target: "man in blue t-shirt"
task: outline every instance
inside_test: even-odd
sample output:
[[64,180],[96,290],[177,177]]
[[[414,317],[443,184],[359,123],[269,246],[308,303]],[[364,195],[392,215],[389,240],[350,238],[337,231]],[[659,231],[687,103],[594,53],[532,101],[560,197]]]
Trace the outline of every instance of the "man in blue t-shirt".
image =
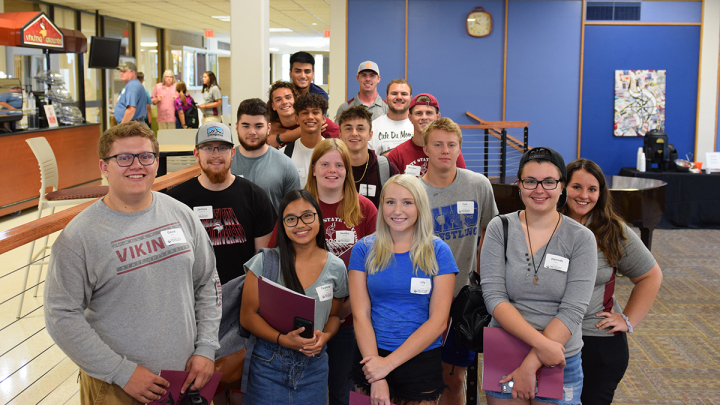
[[147,114],[147,96],[144,88],[136,76],[137,69],[135,64],[131,62],[125,62],[116,68],[120,73],[121,78],[126,84],[121,93],[115,106],[114,115],[117,123],[124,123],[132,121],[145,122]]

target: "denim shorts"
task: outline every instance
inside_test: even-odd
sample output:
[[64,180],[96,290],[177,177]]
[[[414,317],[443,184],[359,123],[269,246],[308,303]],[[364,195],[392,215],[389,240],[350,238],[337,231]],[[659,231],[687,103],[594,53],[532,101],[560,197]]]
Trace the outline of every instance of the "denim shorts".
[[[579,353],[566,359],[566,365],[564,369],[563,399],[558,399],[542,397],[535,397],[534,401],[544,402],[556,405],[581,405],[581,396],[583,384],[583,376],[581,354]],[[490,397],[501,399],[512,399],[512,395],[491,391],[485,391]]]
[[309,357],[296,350],[289,349],[272,342],[257,338],[252,355],[248,378],[248,386],[243,401],[243,405],[264,404],[316,404],[327,403],[328,359],[325,346],[315,357]]

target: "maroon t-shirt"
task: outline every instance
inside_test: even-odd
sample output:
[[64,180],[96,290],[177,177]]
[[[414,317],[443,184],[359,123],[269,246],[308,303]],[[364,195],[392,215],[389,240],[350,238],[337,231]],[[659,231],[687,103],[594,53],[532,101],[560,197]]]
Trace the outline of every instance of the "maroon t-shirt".
[[[420,172],[418,176],[423,176],[427,171],[428,158],[422,147],[414,144],[412,138],[395,147],[387,156],[390,162],[394,163],[401,173],[406,173],[407,165],[420,167]],[[466,168],[465,162],[462,153],[460,151],[456,164],[460,168]]]

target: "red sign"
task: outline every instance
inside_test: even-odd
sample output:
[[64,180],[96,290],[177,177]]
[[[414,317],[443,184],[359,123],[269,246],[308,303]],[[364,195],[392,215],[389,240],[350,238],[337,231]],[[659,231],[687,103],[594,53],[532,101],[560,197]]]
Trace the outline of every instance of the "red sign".
[[205,30],[205,37],[208,38],[214,38],[214,30]]
[[28,46],[39,46],[47,48],[64,48],[64,37],[61,31],[48,19],[44,13],[40,13],[38,16],[25,25],[22,30],[22,44]]
[[324,36],[325,38],[329,38],[330,36],[330,30],[325,30],[324,32]]

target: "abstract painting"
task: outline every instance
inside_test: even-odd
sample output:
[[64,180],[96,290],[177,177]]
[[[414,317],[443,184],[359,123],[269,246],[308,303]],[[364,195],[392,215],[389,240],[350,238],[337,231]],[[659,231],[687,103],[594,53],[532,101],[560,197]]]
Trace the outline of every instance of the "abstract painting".
[[614,136],[643,136],[649,131],[655,129],[664,130],[665,117],[666,70],[615,70],[614,103]]

